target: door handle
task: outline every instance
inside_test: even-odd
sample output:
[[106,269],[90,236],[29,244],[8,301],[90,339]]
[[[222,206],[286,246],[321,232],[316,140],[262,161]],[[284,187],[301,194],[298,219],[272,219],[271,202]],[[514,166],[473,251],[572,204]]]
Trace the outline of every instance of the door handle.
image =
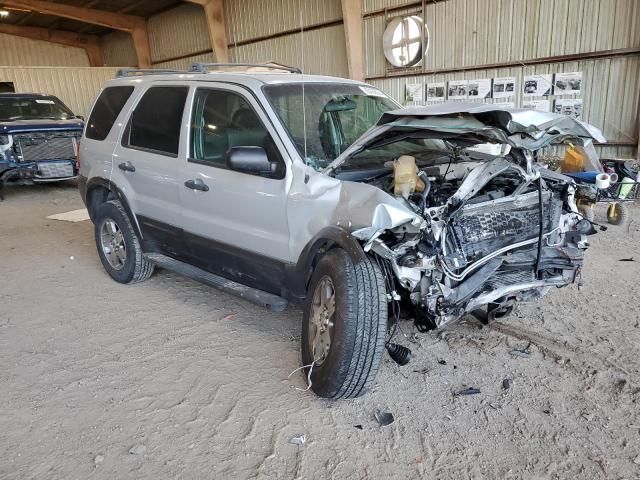
[[206,192],[209,191],[209,186],[204,183],[201,179],[196,179],[194,180],[189,180],[185,181],[184,185],[188,188],[195,190]]
[[136,170],[135,167],[131,164],[132,163],[128,161],[126,162],[120,163],[118,166],[118,168],[124,171],[133,172],[137,171]]

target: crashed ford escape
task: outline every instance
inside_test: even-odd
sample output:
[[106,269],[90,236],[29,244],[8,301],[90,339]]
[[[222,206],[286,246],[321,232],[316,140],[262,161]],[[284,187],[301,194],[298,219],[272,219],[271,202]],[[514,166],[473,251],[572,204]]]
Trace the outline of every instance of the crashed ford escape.
[[358,397],[372,385],[386,347],[400,363],[408,357],[389,335],[402,315],[412,318],[420,331],[439,328],[470,313],[485,321],[508,315],[516,303],[537,300],[552,288],[580,282],[590,223],[577,213],[572,179],[542,167],[535,159],[539,150],[553,144],[605,141],[598,129],[568,117],[542,112],[501,109],[495,105],[457,104],[402,109],[381,91],[363,83],[328,77],[301,75],[293,69],[265,65],[242,72],[220,72],[215,65],[197,65],[190,71],[169,74],[126,71],[108,83],[95,104],[81,143],[80,191],[94,223],[97,250],[105,270],[117,281],[128,284],[149,278],[156,266],[170,269],[278,311],[291,301],[303,304],[302,355],[306,381],[317,395],[332,398]]

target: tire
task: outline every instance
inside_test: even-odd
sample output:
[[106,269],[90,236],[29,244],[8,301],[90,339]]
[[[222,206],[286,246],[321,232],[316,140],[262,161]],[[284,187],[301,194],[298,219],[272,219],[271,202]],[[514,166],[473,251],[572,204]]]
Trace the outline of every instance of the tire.
[[610,224],[615,225],[625,225],[629,217],[628,207],[622,203],[616,202],[610,204],[607,210],[607,219]]
[[[106,271],[115,281],[125,284],[137,283],[148,279],[154,271],[154,265],[144,258],[142,248],[128,216],[121,203],[115,199],[96,206],[94,228],[96,245],[100,259]],[[118,246],[114,248],[114,244],[109,242],[109,236]],[[117,254],[108,254],[107,249],[113,252],[121,252]],[[112,234],[114,224],[116,233]]]
[[587,205],[583,204],[578,206],[578,211],[584,218],[590,222],[593,222],[595,219],[595,211],[592,205]]
[[[302,329],[302,352],[303,366],[314,363],[311,373],[311,389],[319,396],[332,399],[357,397],[365,393],[372,384],[379,368],[385,348],[385,339],[387,328],[387,301],[384,279],[379,267],[368,259],[355,264],[343,249],[333,249],[321,257],[313,272],[305,302]],[[328,353],[318,351],[315,363],[312,343],[318,329],[313,322],[314,312],[318,310],[317,294],[328,284],[326,278],[330,281],[334,296],[334,313],[328,318],[333,325],[323,334],[331,340]],[[316,338],[325,338],[321,334]]]

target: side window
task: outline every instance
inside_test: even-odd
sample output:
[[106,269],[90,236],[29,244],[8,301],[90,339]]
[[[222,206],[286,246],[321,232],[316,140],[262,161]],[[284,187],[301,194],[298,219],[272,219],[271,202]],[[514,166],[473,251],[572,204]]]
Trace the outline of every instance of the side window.
[[150,87],[144,94],[131,115],[123,140],[123,146],[139,149],[170,156],[177,156],[178,154],[182,117],[188,91],[188,87],[168,86]]
[[226,154],[230,148],[248,146],[264,148],[270,161],[278,167],[271,178],[284,178],[284,163],[280,153],[271,136],[256,113],[247,101],[240,95],[227,91],[208,89],[199,89],[195,94],[192,123],[191,144],[191,160],[200,162],[221,168],[226,168]]
[[86,133],[86,137],[90,139],[102,141],[107,137],[117,117],[134,90],[134,86],[117,86],[115,87],[108,87],[104,89],[97,100],[87,123]]

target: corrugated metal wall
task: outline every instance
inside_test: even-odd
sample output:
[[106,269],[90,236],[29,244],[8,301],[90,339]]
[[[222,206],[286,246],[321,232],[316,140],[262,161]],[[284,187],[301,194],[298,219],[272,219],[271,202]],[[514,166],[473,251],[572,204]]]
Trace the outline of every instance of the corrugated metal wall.
[[112,68],[80,67],[75,68],[53,67],[26,67],[22,68],[10,67],[0,67],[0,80],[13,82],[17,92],[25,92],[46,93],[56,95],[77,114],[86,116],[92,104],[105,81],[115,76],[116,69]]
[[114,66],[137,66],[137,59],[131,36],[129,33],[121,31],[115,31],[102,37],[101,42],[103,50],[103,59],[105,65]]
[[[640,1],[636,0],[442,0],[436,3],[427,4],[425,15],[432,45],[425,61],[427,69],[449,68],[500,63],[560,55],[624,48],[640,46]],[[367,76],[384,75],[387,67],[381,47],[381,40],[386,24],[385,15],[366,18],[364,23]],[[422,11],[419,7],[393,12],[393,16]],[[367,4],[380,4],[383,0],[368,0]]]
[[[261,62],[271,60],[302,67],[309,73],[320,73],[343,76],[348,73],[343,25],[333,25],[308,31],[304,34],[305,56],[302,47],[303,43],[302,36],[298,33],[262,40],[263,37],[299,29],[301,24],[306,27],[339,21],[342,15],[340,0],[229,0],[224,3],[231,60],[243,62]],[[202,7],[192,4],[186,4],[152,17],[148,23],[152,61],[155,68],[185,68],[195,61],[206,62],[215,61],[212,53],[206,52],[211,49],[208,31]],[[132,45],[125,45],[116,37],[106,39],[105,60],[108,65],[135,65],[136,61]]]
[[225,13],[227,24],[227,33],[230,44],[279,33],[285,31],[299,29],[302,25],[306,27],[342,19],[341,0],[234,0],[225,2]]
[[[499,101],[513,101],[518,107],[522,100],[520,90],[525,74],[583,71],[582,98],[584,102],[583,119],[602,129],[610,141],[638,143],[638,117],[640,93],[640,59],[638,55],[526,66],[527,60],[561,55],[640,47],[640,0],[443,0],[427,4],[425,16],[431,40],[430,49],[425,59],[425,68],[429,70],[450,69],[523,61],[523,66],[413,77],[398,77],[370,81],[399,100],[404,101],[406,83],[446,82],[451,80],[516,76],[519,88],[515,97]],[[368,78],[393,74],[382,52],[381,39],[387,20],[386,15],[374,15],[364,19],[366,71]],[[365,12],[414,3],[406,0],[364,0]],[[635,148],[631,146],[600,147],[602,156],[634,156]],[[419,6],[394,11],[389,17],[422,12]]]
[[0,34],[0,65],[58,65],[81,66],[89,66],[88,58],[84,49],[71,47],[5,34]]

